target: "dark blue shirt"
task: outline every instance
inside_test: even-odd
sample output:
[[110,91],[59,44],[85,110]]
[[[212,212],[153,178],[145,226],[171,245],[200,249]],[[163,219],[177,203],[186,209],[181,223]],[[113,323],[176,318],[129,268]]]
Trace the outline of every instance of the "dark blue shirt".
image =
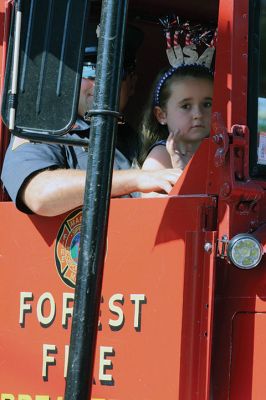
[[[72,169],[87,170],[87,164],[88,152],[82,146],[68,146],[59,144],[33,143],[16,137],[12,137],[6,153],[1,178],[6,189],[10,197],[16,204],[17,208],[24,212],[30,212],[27,208],[21,201],[20,196],[21,190],[29,179],[37,173],[49,169]],[[66,135],[76,139],[89,133],[89,127],[83,120],[78,120],[76,125],[73,130]],[[128,159],[116,148],[115,154],[114,169],[130,169],[132,165]]]

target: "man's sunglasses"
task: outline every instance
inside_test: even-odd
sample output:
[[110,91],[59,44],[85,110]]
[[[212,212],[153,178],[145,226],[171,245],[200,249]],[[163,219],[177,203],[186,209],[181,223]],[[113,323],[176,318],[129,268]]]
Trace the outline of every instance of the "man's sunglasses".
[[[87,62],[83,64],[82,77],[82,78],[87,79],[95,79],[96,75],[96,63],[88,62]],[[128,74],[133,73],[135,69],[136,68],[132,66],[132,68],[126,68],[128,69],[123,68],[122,71],[122,80],[125,80]]]

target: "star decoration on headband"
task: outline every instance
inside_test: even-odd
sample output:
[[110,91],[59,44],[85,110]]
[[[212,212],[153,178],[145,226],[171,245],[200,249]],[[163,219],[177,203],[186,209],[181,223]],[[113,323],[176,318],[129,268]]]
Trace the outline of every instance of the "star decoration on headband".
[[179,21],[181,20],[173,14],[159,18],[159,22],[163,26],[163,30],[166,38],[166,52],[169,62],[172,67],[176,68],[182,65],[199,64],[210,68],[215,51],[217,36],[217,29],[213,27],[210,27],[199,24],[193,24],[188,21],[184,22]]

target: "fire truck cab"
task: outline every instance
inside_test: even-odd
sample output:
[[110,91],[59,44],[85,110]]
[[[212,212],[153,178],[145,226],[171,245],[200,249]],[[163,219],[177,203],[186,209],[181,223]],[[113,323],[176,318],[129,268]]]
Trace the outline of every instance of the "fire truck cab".
[[[218,27],[215,64],[213,118],[210,138],[205,139],[177,182],[169,196],[158,198],[111,198],[102,279],[92,381],[91,398],[95,400],[175,400],[262,400],[266,395],[264,380],[266,349],[264,338],[266,327],[266,263],[264,253],[266,242],[266,208],[264,194],[266,187],[266,44],[266,0],[206,0],[200,4],[195,0],[129,0],[127,20],[144,31],[145,38],[138,56],[138,81],[135,95],[127,109],[128,118],[133,124],[148,95],[151,84],[157,72],[165,63],[165,41],[157,18],[170,13],[199,23],[213,21]],[[0,206],[1,235],[0,248],[1,283],[0,298],[0,400],[63,400],[67,374],[71,325],[73,314],[79,245],[83,210],[79,208],[60,216],[48,218],[19,212],[2,188]],[[0,0],[0,35],[1,79],[3,91],[8,47],[12,31],[12,14],[20,1]],[[1,120],[0,143],[0,166],[3,162],[10,135],[8,129]],[[102,1],[89,1],[88,16],[100,16]],[[22,20],[24,7],[46,7],[38,1],[22,2]],[[53,12],[60,13],[60,1],[47,1],[47,6],[55,7]],[[75,0],[73,7],[87,7],[86,2]]]

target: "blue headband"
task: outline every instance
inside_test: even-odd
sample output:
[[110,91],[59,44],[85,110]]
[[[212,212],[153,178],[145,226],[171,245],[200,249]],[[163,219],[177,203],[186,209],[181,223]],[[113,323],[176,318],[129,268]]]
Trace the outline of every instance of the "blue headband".
[[153,100],[153,106],[160,106],[160,94],[163,86],[167,79],[171,78],[174,74],[176,71],[180,71],[185,70],[189,67],[197,68],[207,70],[205,71],[211,75],[209,76],[213,75],[213,74],[212,70],[207,67],[206,66],[195,63],[196,64],[184,64],[180,65],[177,67],[172,67],[163,74],[156,86],[154,91]]
[[154,107],[160,105],[160,94],[162,87],[167,79],[171,77],[175,72],[178,69],[173,67],[166,71],[160,79],[154,91],[153,102]]

